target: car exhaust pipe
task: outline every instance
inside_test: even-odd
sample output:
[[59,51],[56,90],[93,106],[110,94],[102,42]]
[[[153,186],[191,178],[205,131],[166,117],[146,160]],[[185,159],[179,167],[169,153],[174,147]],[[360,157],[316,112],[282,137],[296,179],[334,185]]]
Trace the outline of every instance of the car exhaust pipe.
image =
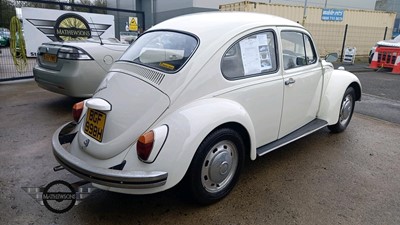
[[62,165],[57,165],[59,166],[56,166],[53,168],[54,172],[58,172],[59,171],[65,169]]

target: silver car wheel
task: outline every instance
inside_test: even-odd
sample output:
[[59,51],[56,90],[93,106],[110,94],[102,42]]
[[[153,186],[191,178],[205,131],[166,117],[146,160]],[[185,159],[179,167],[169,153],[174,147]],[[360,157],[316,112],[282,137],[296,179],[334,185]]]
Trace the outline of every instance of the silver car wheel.
[[348,94],[343,100],[340,114],[339,121],[341,125],[345,126],[350,118],[351,114],[352,114],[353,108],[354,103],[353,102],[354,100],[352,95],[350,94]]
[[225,188],[230,182],[233,178],[235,174],[238,163],[238,150],[234,143],[228,140],[224,140],[219,142],[212,147],[205,158],[203,164],[201,171],[201,181],[203,186],[207,191],[211,193],[215,193]]

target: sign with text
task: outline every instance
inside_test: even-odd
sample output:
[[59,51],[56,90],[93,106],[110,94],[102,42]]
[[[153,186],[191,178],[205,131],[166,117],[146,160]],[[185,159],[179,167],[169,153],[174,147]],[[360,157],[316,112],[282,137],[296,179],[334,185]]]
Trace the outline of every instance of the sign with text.
[[28,57],[36,57],[38,47],[43,43],[54,41],[77,41],[100,37],[105,39],[115,37],[114,20],[114,15],[109,15],[61,10],[45,9],[39,8],[21,7],[24,31],[24,35],[26,43],[26,53]]
[[321,20],[324,21],[343,21],[344,15],[344,10],[334,9],[322,9],[322,13]]

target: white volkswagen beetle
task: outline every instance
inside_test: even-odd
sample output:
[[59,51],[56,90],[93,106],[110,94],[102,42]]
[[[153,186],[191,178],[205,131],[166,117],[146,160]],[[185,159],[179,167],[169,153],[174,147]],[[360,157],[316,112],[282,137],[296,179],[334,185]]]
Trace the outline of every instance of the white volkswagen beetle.
[[322,128],[327,127],[333,132],[340,132],[346,129],[351,119],[355,102],[361,98],[361,84],[355,75],[343,70],[334,70],[332,64],[320,58],[310,33],[297,23],[282,18],[269,15],[237,12],[213,12],[188,15],[171,19],[153,27],[137,39],[112,67],[92,98],[76,104],[73,110],[75,121],[64,125],[55,132],[52,142],[55,157],[63,167],[101,189],[128,194],[148,194],[164,191],[183,181],[196,201],[205,204],[212,203],[224,197],[231,191],[238,179],[245,157],[254,159]]

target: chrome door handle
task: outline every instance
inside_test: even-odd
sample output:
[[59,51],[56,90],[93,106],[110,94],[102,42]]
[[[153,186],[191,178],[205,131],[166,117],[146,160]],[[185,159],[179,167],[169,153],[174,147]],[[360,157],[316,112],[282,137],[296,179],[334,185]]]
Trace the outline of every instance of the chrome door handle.
[[294,82],[296,81],[292,78],[288,78],[290,79],[285,81],[285,85],[288,85],[296,83]]

